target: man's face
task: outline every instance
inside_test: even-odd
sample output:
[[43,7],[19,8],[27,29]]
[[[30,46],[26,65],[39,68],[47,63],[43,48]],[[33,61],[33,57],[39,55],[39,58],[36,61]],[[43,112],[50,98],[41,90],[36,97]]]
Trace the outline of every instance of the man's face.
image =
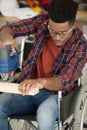
[[50,35],[51,35],[54,42],[57,46],[61,47],[65,45],[68,40],[72,37],[74,27],[74,23],[73,25],[68,22],[60,23],[56,23],[54,22],[50,19],[48,23],[48,29],[50,33]]

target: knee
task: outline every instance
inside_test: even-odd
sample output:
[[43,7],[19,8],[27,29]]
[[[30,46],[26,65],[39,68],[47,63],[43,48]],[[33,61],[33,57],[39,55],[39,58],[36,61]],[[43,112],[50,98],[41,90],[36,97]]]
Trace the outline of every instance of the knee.
[[[46,124],[50,124],[48,123],[53,122],[53,117],[51,112],[50,109],[45,108],[40,106],[37,111],[36,117],[38,124],[43,124],[43,125]],[[44,123],[43,122],[44,120]]]
[[41,107],[39,107],[37,111],[37,117],[36,115],[38,126],[38,130],[50,130],[48,129],[53,130],[55,129],[55,122],[54,115],[53,117],[51,111],[45,108],[45,109]]
[[44,120],[44,123],[49,123],[47,124],[54,122],[55,122],[55,121],[58,117],[58,108],[57,103],[55,99],[56,98],[51,98],[51,101],[50,100],[50,99],[49,99],[40,105],[37,111],[36,117],[37,121],[38,122],[42,122],[42,124]]
[[43,107],[39,107],[36,114],[36,118],[38,122],[42,120],[42,121],[45,120],[46,116],[46,113]]

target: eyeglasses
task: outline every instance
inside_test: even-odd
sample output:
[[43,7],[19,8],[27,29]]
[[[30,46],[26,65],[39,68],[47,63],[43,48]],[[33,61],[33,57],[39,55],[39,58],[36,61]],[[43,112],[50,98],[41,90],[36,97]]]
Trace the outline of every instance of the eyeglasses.
[[57,35],[61,36],[65,36],[69,34],[69,33],[73,31],[74,25],[68,30],[66,31],[57,32],[51,29],[49,25],[48,24],[48,29],[51,34],[55,36]]

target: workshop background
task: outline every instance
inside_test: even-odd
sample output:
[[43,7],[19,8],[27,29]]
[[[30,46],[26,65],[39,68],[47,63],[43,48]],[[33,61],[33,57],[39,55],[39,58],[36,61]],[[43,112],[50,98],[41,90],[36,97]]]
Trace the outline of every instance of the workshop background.
[[[0,28],[3,25],[17,21],[21,19],[23,19],[27,18],[32,17],[39,14],[44,11],[47,11],[48,7],[49,4],[51,0],[0,0]],[[87,0],[74,0],[77,1],[79,3],[79,7],[77,17],[78,25],[81,29],[83,32],[85,37],[87,38]],[[11,124],[13,128],[13,130],[27,130],[29,129],[29,125],[28,125],[27,121],[21,120],[11,120]],[[22,53],[22,50],[23,48],[21,43],[27,42],[28,43],[33,43],[33,39],[34,37],[32,36],[28,36],[30,37],[24,37],[16,38],[16,44],[18,49],[20,53]],[[83,85],[86,81],[87,83],[87,63],[83,69],[82,76],[82,78],[81,78]],[[22,59],[23,55],[22,54],[20,54],[19,59],[20,64],[20,68],[22,67],[22,63],[23,57]]]

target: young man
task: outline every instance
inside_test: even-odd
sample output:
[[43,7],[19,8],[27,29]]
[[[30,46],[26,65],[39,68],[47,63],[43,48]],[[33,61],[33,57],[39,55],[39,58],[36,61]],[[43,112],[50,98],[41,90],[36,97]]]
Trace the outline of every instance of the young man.
[[[27,36],[31,34],[35,34],[35,41],[33,50],[31,51],[22,71],[17,82],[20,83],[19,87],[19,91],[21,91],[23,95],[1,94],[0,97],[0,130],[8,130],[8,121],[7,119],[9,115],[16,114],[30,114],[35,113],[38,124],[38,130],[55,130],[55,122],[58,117],[57,94],[58,90],[62,90],[63,95],[66,95],[76,88],[76,84],[77,83],[75,83],[79,76],[87,60],[87,52],[86,54],[87,46],[87,41],[84,37],[82,32],[77,28],[76,23],[76,15],[78,7],[78,4],[72,0],[52,0],[50,4],[48,9],[48,13],[44,13],[29,19],[23,20],[16,23],[10,24],[2,28],[0,32],[0,39],[3,41],[1,47],[3,47],[8,44],[11,44],[13,49],[14,45],[14,38],[22,36]],[[33,88],[38,87],[40,89],[39,93],[34,96],[30,96],[26,94],[33,89]]]

